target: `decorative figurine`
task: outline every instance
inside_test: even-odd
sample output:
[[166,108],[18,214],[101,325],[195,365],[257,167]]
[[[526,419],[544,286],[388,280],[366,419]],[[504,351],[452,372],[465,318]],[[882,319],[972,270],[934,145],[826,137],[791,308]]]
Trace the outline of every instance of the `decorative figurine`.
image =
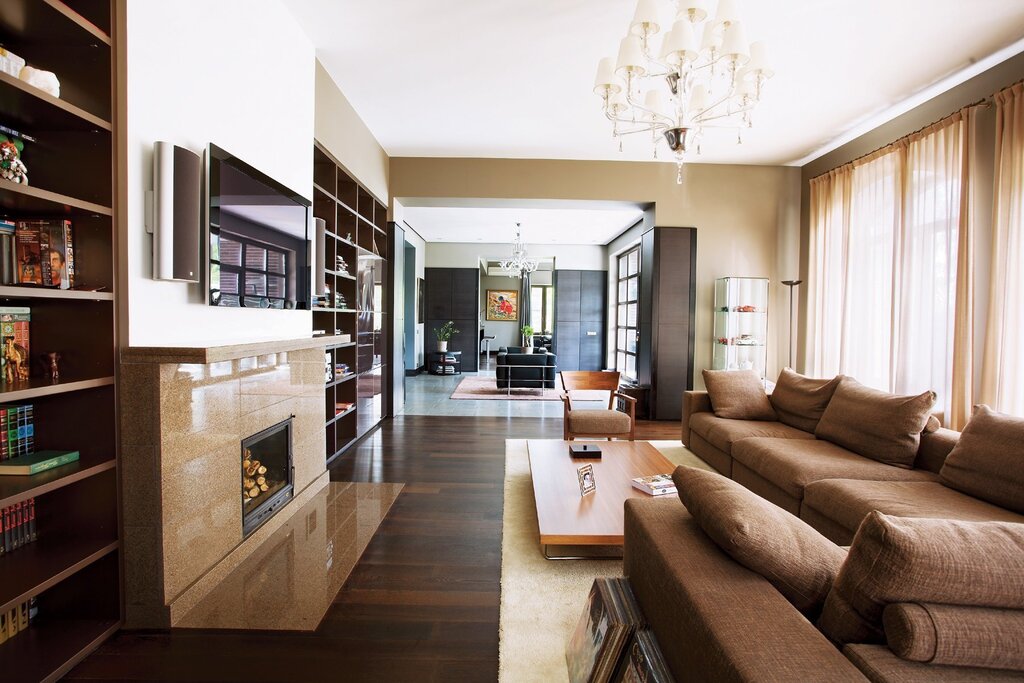
[[0,144],[0,177],[9,181],[20,184],[28,184],[27,168],[20,158],[21,151],[25,144],[19,140],[12,141],[5,136],[0,136],[4,139]]
[[60,377],[60,366],[61,354],[58,352],[49,352],[41,354],[41,358],[47,371],[50,375],[51,381],[55,383],[59,381]]

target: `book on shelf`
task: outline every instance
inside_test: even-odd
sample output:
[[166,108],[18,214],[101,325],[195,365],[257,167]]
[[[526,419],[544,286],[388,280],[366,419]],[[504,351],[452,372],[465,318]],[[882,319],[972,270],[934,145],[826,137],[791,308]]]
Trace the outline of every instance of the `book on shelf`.
[[668,668],[654,634],[648,627],[637,630],[627,649],[615,678],[615,683],[674,683],[674,678]]
[[30,454],[34,449],[34,409],[32,404],[19,405],[13,404],[11,405],[0,405],[0,463],[15,457]]
[[32,475],[71,463],[79,460],[79,451],[71,451],[45,450],[31,453],[0,462],[0,476],[19,475]]
[[30,220],[18,221],[15,234],[16,261],[17,265],[15,278],[17,284],[48,285],[51,280],[49,254],[49,230],[48,221]]
[[71,220],[54,220],[42,221],[49,235],[49,250],[46,255],[49,261],[50,280],[43,284],[60,289],[72,289],[75,284],[75,256],[73,244],[72,227]]
[[677,490],[670,474],[659,474],[645,477],[640,477],[632,479],[632,487],[650,495],[657,496],[677,493]]
[[31,498],[6,507],[0,511],[0,556],[14,551],[38,539],[36,524],[35,499]]
[[[28,365],[30,356],[30,333],[31,311],[30,307],[17,306],[13,307],[0,307],[0,344],[8,345],[8,338],[12,338],[14,343],[22,352],[24,367],[24,372],[20,379],[24,379],[28,372]],[[6,372],[0,372],[0,380],[6,381]],[[5,357],[4,364],[8,362]],[[15,376],[15,380],[20,378]]]
[[628,582],[625,578],[597,578],[592,585],[585,609],[579,620],[566,648],[566,657],[569,679],[572,683],[607,683],[612,681],[626,647],[636,630],[644,626],[644,620]]
[[0,284],[7,285],[15,284],[16,280],[16,255],[15,242],[16,224],[12,221],[0,219]]

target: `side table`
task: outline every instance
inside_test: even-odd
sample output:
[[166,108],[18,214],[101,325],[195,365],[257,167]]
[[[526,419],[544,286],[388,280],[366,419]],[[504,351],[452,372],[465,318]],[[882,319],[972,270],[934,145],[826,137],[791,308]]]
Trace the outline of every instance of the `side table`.
[[428,370],[430,374],[437,375],[462,374],[462,368],[461,351],[447,351],[445,352],[435,351],[428,354]]

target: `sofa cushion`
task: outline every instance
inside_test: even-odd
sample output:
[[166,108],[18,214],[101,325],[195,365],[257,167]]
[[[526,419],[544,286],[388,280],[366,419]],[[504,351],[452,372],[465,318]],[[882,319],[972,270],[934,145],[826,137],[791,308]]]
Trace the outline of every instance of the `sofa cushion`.
[[744,420],[776,420],[776,414],[772,407],[760,378],[754,371],[716,371],[702,370],[703,376],[715,415],[722,418]]
[[900,396],[863,386],[851,377],[843,376],[815,430],[816,436],[833,442],[863,456],[888,464],[906,468],[913,466],[919,445],[921,433],[927,426],[936,395],[931,391],[915,396]]
[[727,683],[774,680],[799,681],[820,680],[822,671],[827,671],[829,681],[863,681],[861,674],[769,582],[724,554],[707,536],[678,500],[644,498],[627,499],[624,508],[624,528],[623,569],[645,616],[662,646],[667,665],[677,681],[713,681]]
[[862,522],[850,547],[847,557],[827,598],[818,625],[827,636],[838,644],[855,643],[883,643],[882,611],[887,604],[906,602],[940,602],[948,604],[1015,609],[1024,609],[1024,525],[1000,522],[967,522],[939,519],[916,519],[892,517],[873,510]]
[[883,612],[883,625],[889,648],[900,657],[914,661],[949,665],[1004,669],[1024,670],[1024,611],[1004,609],[924,603],[897,603],[886,606]]
[[958,442],[948,456],[940,472],[940,477],[948,486],[1019,513],[1024,513],[1024,419],[995,412],[985,405],[978,405],[962,434]]
[[845,646],[842,651],[855,666],[873,683],[1020,683],[1022,677],[1019,672],[968,667],[948,666],[921,663],[901,659],[884,645],[874,645],[858,644]]
[[716,473],[680,465],[672,474],[679,496],[687,509],[713,541],[732,558],[767,579],[801,612],[812,614],[819,612],[826,596],[845,557],[844,551],[802,521],[727,478]]
[[629,415],[615,410],[571,410],[568,414],[568,427],[570,432],[578,434],[629,434],[631,424]]
[[910,481],[870,481],[833,479],[814,482],[805,487],[802,505],[828,517],[853,533],[868,514],[874,510],[893,516],[905,517],[954,519],[964,521],[1000,521],[1024,524],[1024,516],[969,496],[949,488],[938,482]]
[[803,376],[785,367],[781,373],[770,397],[770,401],[781,422],[809,433],[813,433],[841,379],[842,375],[829,379],[815,379]]
[[804,489],[808,484],[825,479],[840,479],[932,481],[938,479],[933,473],[917,470],[910,470],[894,467],[862,457],[828,441],[818,440],[763,438],[747,438],[734,443],[731,454],[733,458],[796,499],[802,498]]
[[801,439],[814,439],[813,435],[777,421],[730,420],[718,417],[711,413],[696,413],[690,417],[690,430],[724,452],[730,453],[733,443],[741,439],[755,437],[767,437]]

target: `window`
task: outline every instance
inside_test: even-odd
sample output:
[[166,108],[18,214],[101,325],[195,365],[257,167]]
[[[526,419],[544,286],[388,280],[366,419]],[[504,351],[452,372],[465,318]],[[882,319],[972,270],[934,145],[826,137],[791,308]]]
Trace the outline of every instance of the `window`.
[[219,284],[219,290],[213,290],[212,295],[218,302],[225,300],[236,306],[284,309],[287,296],[287,253],[282,250],[225,232],[211,231],[211,280]]
[[616,369],[626,378],[634,381],[638,378],[637,373],[638,311],[640,259],[640,247],[638,245],[619,256],[617,260],[616,315],[616,338],[615,347]]
[[550,333],[554,328],[554,288],[550,285],[532,285],[530,301],[531,306],[530,317],[530,324],[538,334],[543,333]]

